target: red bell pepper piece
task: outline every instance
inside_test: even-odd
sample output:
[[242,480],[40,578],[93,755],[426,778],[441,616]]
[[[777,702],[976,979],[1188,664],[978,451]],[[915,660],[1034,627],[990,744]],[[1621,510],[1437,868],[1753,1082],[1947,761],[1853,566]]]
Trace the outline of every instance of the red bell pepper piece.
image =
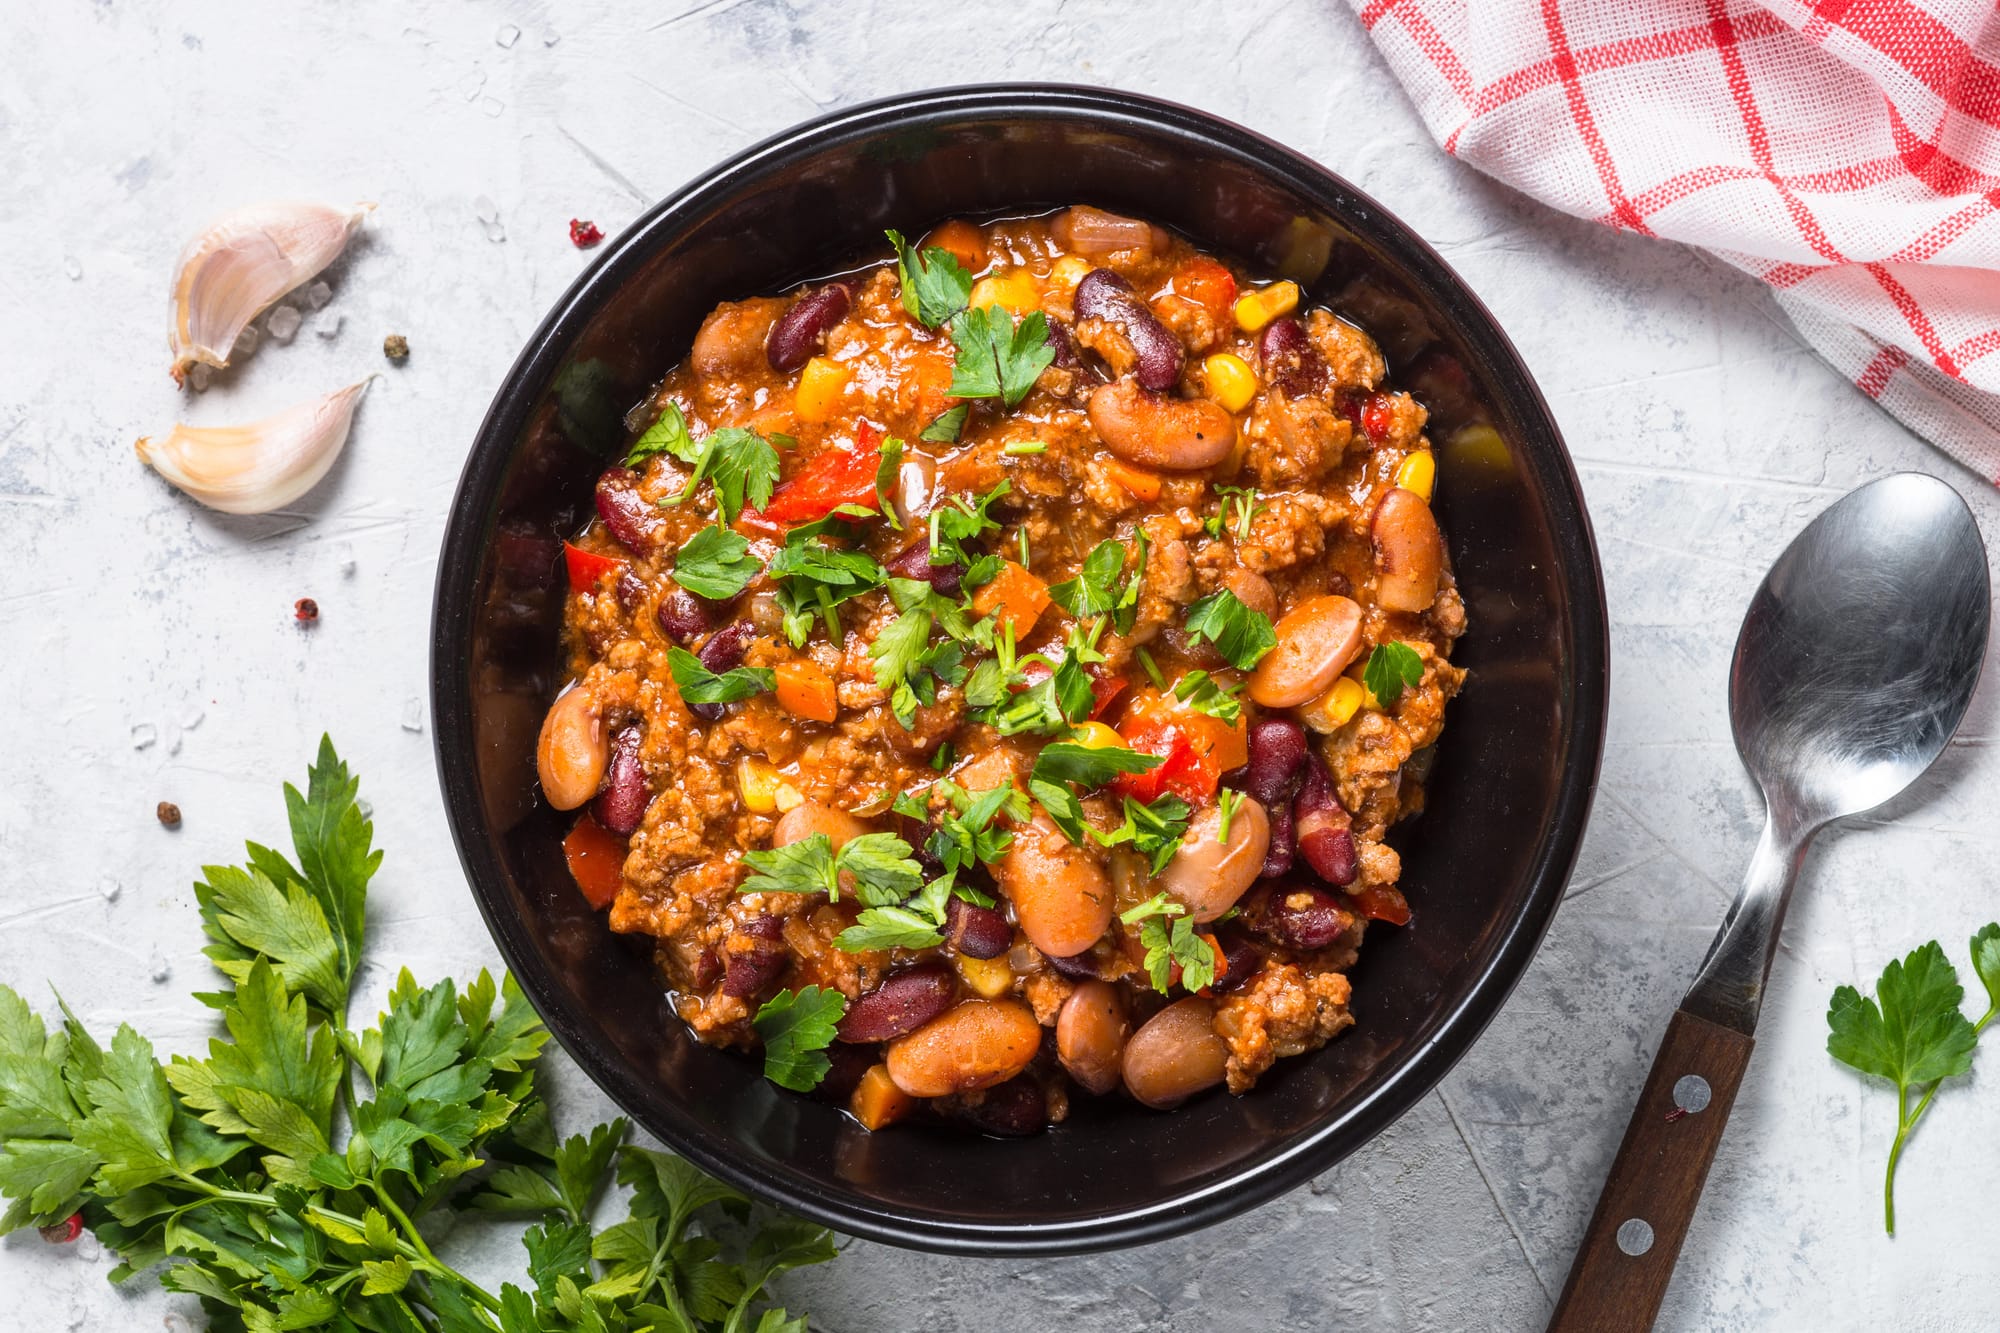
[[565,541],[564,556],[569,585],[573,592],[582,593],[594,592],[607,575],[615,575],[625,569],[627,561],[590,552]]
[[1111,783],[1113,790],[1147,804],[1166,792],[1171,792],[1197,806],[1214,795],[1221,775],[1210,755],[1179,727],[1148,717],[1129,723],[1125,736],[1129,747],[1138,752],[1162,757],[1164,763],[1145,773],[1121,774]]
[[816,456],[794,477],[778,485],[763,513],[746,512],[745,521],[797,525],[822,519],[843,505],[876,506],[876,477],[881,460],[880,447],[884,437],[881,429],[863,420],[857,429],[855,450],[831,449]]
[[593,909],[607,909],[616,898],[622,884],[622,868],[628,852],[627,839],[611,832],[587,812],[576,821],[563,843],[569,869],[581,892]]
[[1348,895],[1356,907],[1368,918],[1399,926],[1407,924],[1411,917],[1409,905],[1400,890],[1392,886],[1376,885]]

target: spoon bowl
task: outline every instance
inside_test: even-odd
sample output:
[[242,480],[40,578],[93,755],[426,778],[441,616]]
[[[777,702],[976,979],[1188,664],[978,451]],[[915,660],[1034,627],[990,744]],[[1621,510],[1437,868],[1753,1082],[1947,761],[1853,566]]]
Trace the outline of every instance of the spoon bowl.
[[1962,720],[1976,687],[1989,630],[1990,594],[1983,544],[1970,512],[1954,490],[1928,475],[1902,472],[1858,489],[1823,512],[1787,548],[1759,586],[1739,633],[1730,677],[1730,714],[1739,754],[1764,793],[1774,820],[1802,831],[1880,806],[1906,788],[1937,759]]

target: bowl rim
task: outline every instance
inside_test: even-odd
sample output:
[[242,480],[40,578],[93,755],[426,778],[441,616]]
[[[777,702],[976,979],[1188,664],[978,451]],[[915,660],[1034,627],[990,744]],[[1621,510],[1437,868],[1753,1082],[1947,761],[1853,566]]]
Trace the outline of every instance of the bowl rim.
[[[447,822],[473,897],[503,959],[556,1040],[590,1079],[633,1120],[723,1182],[846,1234],[919,1250],[982,1256],[1075,1254],[1164,1240],[1246,1212],[1328,1169],[1397,1121],[1438,1083],[1484,1031],[1528,968],[1554,916],[1582,842],[1601,764],[1609,690],[1609,637],[1603,578],[1581,486],[1552,412],[1513,344],[1471,289],[1415,231],[1337,173],[1272,139],[1205,112],[1148,95],[1062,83],[1008,82],[920,90],[856,104],[782,130],[703,172],[649,208],[611,242],[555,302],[506,373],[475,435],[449,509],[435,583],[430,648],[434,751]],[[641,1115],[642,1080],[597,1058],[597,1036],[541,984],[525,920],[491,887],[503,879],[473,781],[470,688],[456,655],[474,617],[473,588],[487,534],[479,521],[497,498],[503,466],[572,333],[651,256],[656,240],[752,179],[839,140],[969,115],[1081,120],[1201,141],[1312,197],[1329,200],[1335,215],[1356,221],[1442,308],[1464,340],[1481,355],[1552,486],[1555,554],[1573,586],[1567,623],[1577,669],[1566,685],[1559,735],[1571,757],[1528,872],[1529,891],[1521,909],[1503,924],[1489,961],[1424,1043],[1407,1048],[1384,1081],[1267,1156],[1222,1179],[1113,1213],[1056,1222],[983,1222],[914,1215],[838,1196],[731,1151],[731,1140],[698,1125]]]

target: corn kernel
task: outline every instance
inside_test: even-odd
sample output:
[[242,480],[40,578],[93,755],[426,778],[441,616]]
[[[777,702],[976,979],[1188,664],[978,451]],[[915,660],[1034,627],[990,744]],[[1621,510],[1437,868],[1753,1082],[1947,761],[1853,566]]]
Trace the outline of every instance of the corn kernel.
[[1368,692],[1362,684],[1351,677],[1343,676],[1325,694],[1298,709],[1298,718],[1311,730],[1320,734],[1330,734],[1345,725],[1368,700]]
[[803,795],[791,782],[780,782],[775,793],[775,805],[779,813],[787,812],[803,803]]
[[1086,748],[1124,748],[1127,742],[1117,731],[1107,724],[1099,721],[1089,721],[1074,725],[1070,742]]
[[1241,412],[1255,396],[1258,386],[1256,374],[1243,358],[1229,353],[1217,353],[1206,358],[1204,365],[1207,390],[1212,399],[1231,413]]
[[1234,312],[1238,326],[1246,332],[1257,332],[1276,319],[1289,314],[1297,308],[1300,298],[1300,289],[1295,282],[1284,280],[1245,294],[1235,303]]
[[983,308],[998,305],[1018,315],[1023,315],[1039,309],[1040,295],[1033,276],[1024,268],[1002,276],[994,275],[981,278],[971,290],[969,302],[972,308]]
[[1079,256],[1070,255],[1062,258],[1053,265],[1049,277],[1049,284],[1052,289],[1065,292],[1071,291],[1092,268],[1089,261]]
[[996,999],[1007,994],[1011,990],[1014,978],[1012,970],[1005,955],[992,959],[979,959],[960,954],[953,957],[954,966],[968,987],[983,998]]
[[833,415],[839,398],[852,374],[847,366],[816,355],[809,360],[801,372],[799,384],[795,396],[795,406],[798,416],[804,421],[816,423],[825,422]]
[[1417,495],[1428,503],[1432,496],[1435,477],[1435,456],[1428,450],[1418,450],[1406,456],[1396,470],[1394,485]]
[[736,775],[740,794],[745,806],[753,813],[769,814],[779,811],[780,789],[791,786],[779,770],[767,760],[754,756],[743,756],[738,762]]

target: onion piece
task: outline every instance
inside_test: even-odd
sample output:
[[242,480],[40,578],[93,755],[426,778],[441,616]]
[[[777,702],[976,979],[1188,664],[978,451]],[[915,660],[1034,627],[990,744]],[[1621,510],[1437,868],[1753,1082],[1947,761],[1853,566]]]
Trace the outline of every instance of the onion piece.
[[288,292],[312,279],[338,256],[373,205],[365,202],[348,209],[304,202],[276,202],[242,208],[218,218],[187,244],[178,261],[171,297],[171,374],[178,385],[195,364],[225,367],[239,335],[264,310]]
[[294,501],[324,477],[347,439],[355,407],[370,384],[372,377],[325,396],[303,402],[256,422],[232,427],[194,427],[179,424],[164,438],[141,437],[134,446],[140,458],[171,483],[205,505],[229,513],[264,513]]

